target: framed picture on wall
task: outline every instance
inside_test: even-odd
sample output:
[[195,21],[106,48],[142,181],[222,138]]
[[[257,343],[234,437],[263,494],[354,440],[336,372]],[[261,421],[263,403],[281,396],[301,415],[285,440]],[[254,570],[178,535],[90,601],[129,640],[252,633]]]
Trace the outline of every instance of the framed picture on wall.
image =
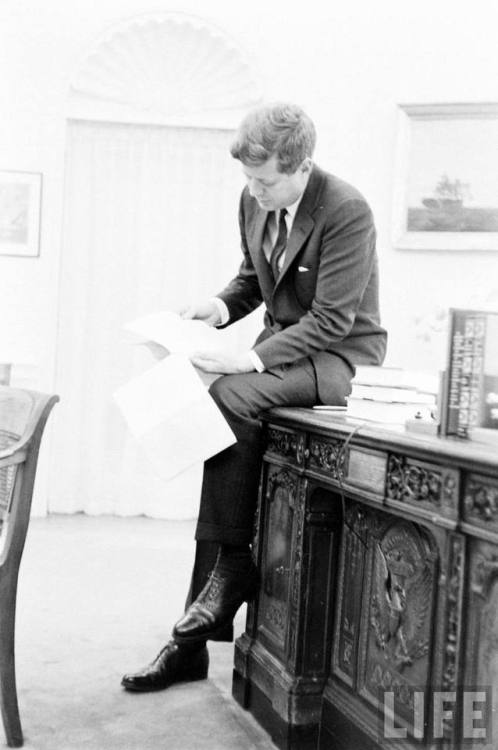
[[39,255],[42,175],[38,173],[4,170],[0,170],[0,255],[35,257]]
[[399,132],[394,190],[394,246],[401,249],[430,250],[464,250],[469,251],[498,250],[498,103],[475,103],[469,104],[399,105]]

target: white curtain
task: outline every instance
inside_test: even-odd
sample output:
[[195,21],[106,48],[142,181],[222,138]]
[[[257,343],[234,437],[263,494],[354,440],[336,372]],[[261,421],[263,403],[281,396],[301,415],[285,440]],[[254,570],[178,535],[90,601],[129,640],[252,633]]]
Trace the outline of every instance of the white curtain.
[[[65,220],[61,274],[57,390],[61,398],[56,418],[49,511],[66,512],[141,514],[166,518],[190,518],[196,514],[201,472],[200,465],[167,483],[156,477],[127,434],[126,427],[111,398],[113,391],[134,373],[154,364],[147,352],[126,342],[121,330],[123,323],[137,316],[162,309],[173,309],[184,303],[217,293],[234,273],[240,260],[237,218],[238,198],[242,184],[240,165],[229,156],[228,148],[232,134],[226,131],[84,122],[69,122],[68,127],[65,196]],[[234,344],[249,346],[261,322],[258,313],[234,328]]]

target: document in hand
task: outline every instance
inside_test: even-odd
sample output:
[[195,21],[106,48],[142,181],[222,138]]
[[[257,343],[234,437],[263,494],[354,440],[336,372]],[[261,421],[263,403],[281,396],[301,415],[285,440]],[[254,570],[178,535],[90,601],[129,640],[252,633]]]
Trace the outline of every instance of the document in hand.
[[168,480],[191,466],[207,459],[236,442],[235,436],[186,356],[178,354],[172,354],[145,372],[134,378],[115,392],[114,398],[125,418],[132,433],[160,476]]
[[162,345],[171,353],[178,353],[190,355],[198,351],[215,351],[219,349],[221,332],[200,320],[185,320],[175,313],[168,310],[144,316],[126,324],[124,329],[140,337],[145,341],[152,340]]

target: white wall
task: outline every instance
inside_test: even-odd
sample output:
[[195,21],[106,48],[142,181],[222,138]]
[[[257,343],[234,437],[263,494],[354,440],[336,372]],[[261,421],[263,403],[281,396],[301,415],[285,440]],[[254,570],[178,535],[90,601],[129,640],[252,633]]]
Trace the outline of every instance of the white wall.
[[[53,389],[57,312],[57,293],[63,198],[65,111],[69,83],[89,47],[100,34],[126,18],[146,12],[180,11],[206,17],[231,35],[252,56],[267,98],[291,99],[304,105],[316,122],[319,135],[318,163],[355,184],[368,196],[376,215],[382,276],[382,305],[384,321],[391,333],[389,363],[430,366],[440,354],[442,342],[422,340],[426,328],[430,330],[437,307],[498,305],[498,254],[401,252],[391,248],[391,214],[396,126],[396,102],[497,101],[498,46],[495,41],[498,16],[495,2],[460,3],[455,0],[392,1],[333,3],[254,0],[245,6],[232,0],[176,0],[175,4],[162,0],[87,0],[83,3],[72,0],[4,0],[0,5],[0,168],[43,172],[43,190],[41,256],[37,259],[0,257],[0,351],[11,353],[20,361],[33,361],[37,368],[33,386],[42,389]],[[423,318],[422,327],[415,327],[415,317]]]

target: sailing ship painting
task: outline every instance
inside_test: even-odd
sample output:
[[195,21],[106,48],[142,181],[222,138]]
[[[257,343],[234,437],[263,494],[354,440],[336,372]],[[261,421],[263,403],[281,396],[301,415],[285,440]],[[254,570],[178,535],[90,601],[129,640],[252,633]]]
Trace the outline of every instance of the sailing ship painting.
[[498,207],[491,207],[468,205],[467,202],[472,200],[470,184],[459,179],[450,179],[447,174],[443,174],[436,185],[432,195],[421,198],[420,206],[408,207],[407,226],[408,231],[440,231],[463,232],[498,232]]
[[471,232],[482,237],[498,233],[498,108],[482,105],[474,108],[468,105],[441,106],[430,112],[427,108],[408,113],[409,127],[408,166],[405,178],[405,231],[412,233],[429,233],[433,236],[438,233],[464,234],[472,244]]

